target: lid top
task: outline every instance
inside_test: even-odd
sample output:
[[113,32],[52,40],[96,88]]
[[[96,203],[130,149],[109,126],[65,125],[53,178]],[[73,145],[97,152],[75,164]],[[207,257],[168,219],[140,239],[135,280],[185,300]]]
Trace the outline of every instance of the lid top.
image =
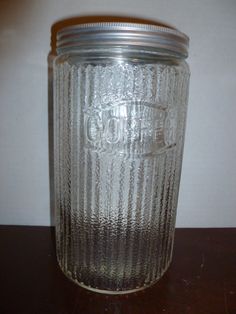
[[90,23],[68,26],[57,32],[57,48],[59,53],[65,49],[74,49],[87,46],[126,46],[147,47],[155,49],[160,49],[167,52],[171,52],[176,54],[185,59],[188,55],[189,38],[183,33],[172,27],[155,24],[148,24],[120,22],[102,22],[100,23]]

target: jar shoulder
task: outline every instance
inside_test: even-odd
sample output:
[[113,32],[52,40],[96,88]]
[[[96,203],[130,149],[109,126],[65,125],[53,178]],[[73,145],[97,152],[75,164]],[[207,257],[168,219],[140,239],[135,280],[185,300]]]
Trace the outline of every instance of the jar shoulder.
[[78,53],[60,55],[54,58],[54,67],[62,65],[71,66],[75,66],[79,67],[82,65],[100,66],[104,66],[104,67],[116,64],[127,64],[131,65],[135,67],[146,67],[154,66],[162,68],[172,68],[178,71],[189,73],[190,71],[188,63],[184,59],[172,58],[164,58],[151,55],[148,56],[144,54],[132,54],[122,53],[118,54],[110,52],[105,54],[99,53],[91,53],[87,54],[83,52],[76,52]]

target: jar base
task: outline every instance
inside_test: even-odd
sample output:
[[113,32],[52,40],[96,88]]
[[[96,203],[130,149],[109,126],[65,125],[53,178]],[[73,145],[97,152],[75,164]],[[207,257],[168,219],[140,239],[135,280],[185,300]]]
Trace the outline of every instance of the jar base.
[[83,288],[90,291],[101,294],[114,295],[120,295],[129,294],[141,291],[146,289],[152,286],[158,282],[160,278],[154,282],[148,285],[138,288],[130,290],[124,290],[116,291],[104,290],[90,287],[80,283],[72,279],[71,280],[78,285]]
[[59,262],[59,265],[61,270],[66,277],[75,284],[89,291],[101,294],[112,295],[122,295],[134,293],[144,290],[151,287],[157,283],[163,276],[165,274],[169,267],[170,266],[171,260],[170,261],[167,265],[167,266],[163,271],[161,275],[154,281],[149,284],[145,285],[141,287],[129,290],[113,290],[115,291],[109,290],[105,290],[97,288],[93,288],[93,287],[86,285],[70,277],[68,274],[64,272]]

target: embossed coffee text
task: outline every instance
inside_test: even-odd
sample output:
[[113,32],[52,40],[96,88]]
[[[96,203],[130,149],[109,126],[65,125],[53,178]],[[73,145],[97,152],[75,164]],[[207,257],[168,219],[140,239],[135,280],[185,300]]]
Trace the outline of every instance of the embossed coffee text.
[[94,111],[87,111],[84,116],[85,138],[86,147],[94,150],[103,151],[111,151],[123,153],[146,154],[157,151],[159,149],[174,144],[176,135],[175,118],[175,111],[171,110],[167,110],[167,108],[144,103],[130,102],[123,103],[103,109]]

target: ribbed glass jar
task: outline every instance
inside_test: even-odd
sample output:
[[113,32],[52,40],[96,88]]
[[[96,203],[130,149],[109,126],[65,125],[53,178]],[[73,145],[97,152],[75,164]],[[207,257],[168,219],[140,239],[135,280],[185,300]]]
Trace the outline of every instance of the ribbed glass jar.
[[66,275],[75,282],[88,289],[106,293],[127,293],[142,289],[153,284],[163,275],[171,262],[174,235],[176,211],[180,178],[184,138],[188,91],[189,69],[181,54],[150,47],[119,46],[111,44],[108,48],[104,45],[60,49],[54,64],[54,90],[55,192],[57,257],[61,268]]

